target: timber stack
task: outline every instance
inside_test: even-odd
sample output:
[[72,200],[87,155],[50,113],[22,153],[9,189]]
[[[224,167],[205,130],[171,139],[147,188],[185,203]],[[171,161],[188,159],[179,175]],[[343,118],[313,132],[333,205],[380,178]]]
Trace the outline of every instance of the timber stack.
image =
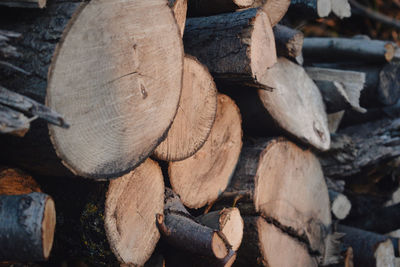
[[306,37],[296,27],[298,22],[333,15],[341,18],[351,16],[348,0],[75,0],[0,0],[0,192],[0,267],[20,263],[44,266],[278,266],[395,266],[400,257],[399,215],[400,135],[400,50],[394,43],[357,36],[353,38]]

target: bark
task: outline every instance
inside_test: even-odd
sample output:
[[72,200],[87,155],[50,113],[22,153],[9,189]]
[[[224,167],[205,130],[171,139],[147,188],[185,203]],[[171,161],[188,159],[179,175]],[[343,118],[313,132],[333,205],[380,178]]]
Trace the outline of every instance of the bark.
[[0,253],[0,261],[43,261],[48,259],[52,247],[55,224],[55,214],[54,201],[47,195],[42,193],[35,192],[25,195],[0,195],[0,242],[1,246]]
[[397,169],[396,164],[393,160],[400,156],[400,151],[398,139],[400,120],[398,119],[391,120],[387,119],[349,127],[341,131],[333,138],[331,150],[327,152],[320,154],[320,159],[326,176],[336,179],[344,179],[349,183],[366,185],[379,182],[383,177],[391,175]]
[[42,180],[43,188],[54,195],[57,209],[57,234],[54,249],[50,263],[54,266],[60,261],[80,259],[84,259],[87,264],[95,266],[118,266],[126,264],[132,266],[143,266],[150,257],[159,239],[159,234],[156,224],[156,214],[161,213],[163,209],[164,187],[161,169],[156,163],[149,159],[130,173],[110,182],[95,183],[89,180],[71,179],[59,179],[55,181],[49,178]]
[[[171,10],[163,0],[152,2],[114,0],[110,2],[101,0],[68,2],[58,0],[50,2],[45,10],[1,10],[0,21],[5,29],[11,29],[22,34],[23,40],[17,45],[23,57],[8,61],[18,67],[28,70],[31,74],[23,76],[8,72],[0,76],[0,81],[6,88],[29,97],[42,104],[46,101],[48,107],[64,115],[71,127],[67,130],[50,126],[51,142],[47,127],[44,123],[36,123],[22,141],[14,138],[0,138],[1,146],[11,152],[6,156],[2,156],[2,160],[7,160],[39,174],[51,176],[77,175],[98,179],[105,179],[118,177],[128,172],[145,160],[162,140],[176,112],[182,85],[183,49],[180,34]],[[148,18],[157,17],[157,22]]]
[[166,139],[158,146],[154,152],[154,156],[158,159],[168,161],[178,161],[186,159],[196,153],[205,143],[210,133],[214,123],[217,111],[217,90],[214,82],[206,67],[199,62],[193,57],[186,55],[184,61],[184,67],[182,93],[179,104],[179,109],[169,130]]
[[351,209],[351,203],[347,197],[345,195],[335,191],[331,190],[329,190],[329,196],[331,204],[331,211],[332,213],[337,219],[342,220],[346,218],[349,213]]
[[[300,149],[292,143],[282,138],[269,141],[261,139],[249,144],[244,147],[236,170],[230,185],[220,198],[216,207],[230,205],[236,206],[240,209],[242,216],[257,216],[256,221],[261,224],[273,224],[307,249],[313,259],[319,261],[326,256],[325,244],[328,234],[331,222],[328,193],[321,169],[317,160],[310,151]],[[258,250],[264,250],[263,257],[259,261],[263,260],[268,263],[268,256],[275,253],[265,253],[264,247],[259,247]],[[274,246],[276,242],[264,241],[269,250]],[[258,243],[247,244],[244,237],[242,247],[246,246],[257,245]],[[289,261],[293,260],[300,255],[291,254],[292,259],[284,259]],[[241,253],[239,248],[238,257],[239,262]],[[268,266],[287,266],[280,264]],[[264,235],[267,241],[267,234]]]
[[285,26],[278,23],[273,29],[275,38],[276,48],[278,56],[284,57],[295,58],[301,55],[304,37],[303,33],[299,31]]
[[303,18],[310,19],[321,17],[326,17],[331,13],[332,9],[332,7],[331,0],[291,0],[291,5],[289,9],[290,13],[299,17],[299,16]]
[[343,242],[349,245],[353,248],[354,256],[354,265],[357,266],[373,267],[378,266],[394,266],[394,253],[393,244],[389,237],[379,235],[374,233],[368,232],[347,226],[339,225],[337,230],[346,234],[343,238]]
[[1,0],[0,3],[0,5],[2,5],[10,7],[29,8],[42,8],[46,7],[46,4],[47,0]]
[[230,257],[230,246],[220,233],[220,232],[212,229],[197,222],[195,218],[191,216],[185,208],[177,195],[172,190],[167,188],[165,192],[165,198],[164,215],[158,214],[157,217],[157,223],[164,240],[171,245],[177,248],[193,254],[207,257],[215,260],[224,261],[225,257]]
[[242,242],[243,232],[243,220],[240,214],[240,211],[236,208],[227,208],[217,211],[213,211],[203,215],[196,218],[201,223],[221,233],[232,248],[233,251],[237,251]]
[[171,184],[175,192],[179,194],[183,202],[187,207],[194,208],[199,208],[214,202],[218,197],[226,188],[235,169],[238,160],[242,145],[242,134],[240,113],[236,105],[230,98],[225,95],[219,94],[218,99],[216,119],[209,136],[203,147],[192,156],[182,161],[170,162],[168,172]]
[[[328,106],[328,111],[335,112],[345,109],[348,106],[361,113],[365,113],[366,109],[362,108],[359,103],[361,92],[364,88],[366,78],[364,73],[352,71],[343,71],[334,69],[322,68],[308,67],[306,70],[307,74],[317,83]],[[326,82],[337,83],[332,86],[326,86]],[[343,88],[339,88],[341,84]]]
[[186,52],[198,58],[200,62],[206,65],[215,78],[227,81],[231,83],[243,83],[248,84],[254,87],[267,88],[263,83],[262,78],[268,68],[272,66],[276,61],[276,54],[275,43],[272,28],[267,14],[260,9],[252,8],[242,11],[201,18],[191,18],[187,20],[185,34],[183,38]]
[[[238,105],[243,117],[243,122],[244,134],[252,136],[263,136],[286,135],[294,138],[298,141],[304,144],[313,146],[319,150],[327,150],[330,145],[330,137],[325,109],[321,95],[316,85],[308,76],[302,67],[283,58],[279,58],[278,63],[268,70],[262,80],[269,88],[269,90],[251,90],[251,88],[236,87],[232,87],[226,84],[216,84],[221,88],[235,100]],[[299,92],[295,94],[292,92]]]
[[181,36],[183,36],[186,20],[187,11],[188,5],[188,0],[168,0],[168,3],[171,9],[173,10],[175,18],[179,27],[181,34]]
[[363,62],[380,63],[390,62],[393,58],[395,53],[395,45],[391,42],[376,40],[370,40],[350,38],[328,38],[313,37],[304,39],[303,52],[306,61],[321,62],[332,61],[351,60],[355,60]]
[[255,0],[189,0],[188,5],[189,9],[188,10],[188,16],[190,17],[209,16],[224,13],[233,12],[238,9],[251,7]]

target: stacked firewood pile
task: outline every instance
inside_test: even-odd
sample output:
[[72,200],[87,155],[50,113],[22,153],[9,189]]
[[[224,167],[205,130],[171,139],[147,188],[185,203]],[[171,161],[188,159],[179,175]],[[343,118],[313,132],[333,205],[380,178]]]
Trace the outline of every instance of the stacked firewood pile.
[[397,266],[399,257],[398,220],[400,159],[400,50],[395,44],[362,36],[351,38],[307,38],[291,24],[300,19],[323,17],[332,13],[341,18],[351,16],[348,1],[330,0],[309,1],[287,0],[94,0],[89,1],[39,0],[1,0],[0,17],[0,109],[0,164],[0,263],[6,266],[21,262],[26,265],[63,266]]

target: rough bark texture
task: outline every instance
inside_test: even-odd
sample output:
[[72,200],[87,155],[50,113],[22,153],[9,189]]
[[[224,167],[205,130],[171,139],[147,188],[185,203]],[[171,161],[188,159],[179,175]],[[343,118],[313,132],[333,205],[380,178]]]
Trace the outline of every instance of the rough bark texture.
[[49,256],[52,246],[56,220],[55,216],[54,201],[47,195],[42,193],[35,192],[25,195],[0,195],[0,242],[1,246],[0,253],[0,261],[15,261],[26,262],[47,260]]
[[[304,151],[285,139],[275,139],[271,141],[259,140],[252,144],[248,144],[243,148],[241,157],[231,183],[218,202],[222,205],[234,205],[239,208],[243,216],[262,216],[255,219],[260,224],[273,224],[296,242],[300,247],[304,246],[312,258],[317,261],[323,261],[326,251],[325,243],[327,238],[331,222],[328,193],[319,163],[310,151]],[[268,256],[277,254],[265,252],[266,247],[274,246],[275,242],[268,241],[268,234],[263,233],[265,240],[257,243],[246,243],[246,236],[238,253],[238,260],[240,261],[241,247],[252,246],[258,246],[260,242],[264,244],[258,250],[265,250],[262,254],[265,262],[269,264]],[[292,258],[282,257],[282,260],[295,261],[296,257],[303,257],[294,253],[287,256]],[[253,262],[256,258],[251,254],[245,257],[254,257]],[[247,230],[245,226],[245,236]]]
[[2,5],[10,7],[30,8],[42,8],[46,7],[47,0],[1,0],[0,3],[0,5]]
[[193,57],[186,55],[184,62],[184,68],[182,92],[177,113],[165,140],[158,146],[154,152],[154,156],[158,159],[168,161],[178,161],[186,159],[196,153],[205,143],[210,133],[214,123],[217,111],[217,90],[214,82],[206,67],[199,62]]
[[254,0],[188,0],[188,17],[209,16],[214,15],[222,13],[234,12],[235,10],[243,8],[247,8],[253,5]]
[[291,58],[295,58],[301,55],[304,37],[303,33],[297,30],[278,24],[273,29],[274,34],[275,38],[276,48],[278,56],[288,57]]
[[207,204],[213,203],[226,188],[235,169],[238,160],[242,145],[242,134],[240,113],[236,105],[228,96],[220,94],[218,99],[216,119],[208,139],[200,150],[192,156],[182,161],[170,162],[168,171],[171,184],[175,192],[179,194],[183,202],[187,207],[194,208],[200,208]]
[[266,88],[261,80],[268,68],[272,66],[276,61],[276,55],[275,42],[271,25],[267,14],[260,9],[252,8],[242,11],[201,18],[191,18],[187,20],[184,37],[185,51],[190,54],[197,57],[200,61],[207,66],[215,78],[225,80],[232,83],[239,82],[251,85],[257,87]]
[[[32,98],[42,104],[46,101],[49,107],[64,115],[71,126],[68,130],[50,127],[51,136],[56,152],[51,145],[47,128],[44,123],[36,123],[23,140],[0,138],[1,145],[10,151],[4,160],[12,161],[33,171],[51,176],[72,175],[61,163],[55,152],[74,174],[99,179],[118,177],[140,164],[162,140],[176,113],[181,89],[183,61],[183,49],[178,27],[170,9],[163,0],[153,2],[133,0],[125,1],[118,0],[108,1],[101,0],[70,2],[56,0],[51,2],[45,10],[1,10],[0,21],[5,29],[10,29],[20,32],[23,38],[18,47],[23,57],[9,62],[30,72],[27,76],[13,73],[4,73],[0,78],[1,83],[9,89]],[[157,22],[148,18],[157,17]],[[162,116],[153,116],[157,113]]]
[[350,38],[330,38],[313,37],[309,38],[304,38],[303,53],[306,61],[323,62],[327,61],[354,60],[358,60],[364,62],[376,62],[380,63],[389,62],[393,59],[395,51],[395,47],[393,43],[385,41],[375,40],[370,40]]

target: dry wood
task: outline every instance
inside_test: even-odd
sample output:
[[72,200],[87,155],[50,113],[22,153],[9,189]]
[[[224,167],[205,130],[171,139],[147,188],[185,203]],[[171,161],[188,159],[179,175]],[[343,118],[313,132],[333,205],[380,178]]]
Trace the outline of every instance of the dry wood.
[[73,179],[58,179],[55,183],[49,179],[44,182],[48,188],[47,192],[53,192],[57,206],[57,219],[59,223],[57,228],[56,245],[53,255],[55,260],[60,259],[64,260],[78,258],[85,259],[90,266],[119,266],[123,264],[142,267],[151,256],[160,236],[156,223],[156,214],[162,213],[164,204],[164,186],[162,173],[158,164],[148,158],[144,163],[128,174],[110,182],[96,183],[86,180],[82,181]]
[[342,220],[346,218],[349,213],[351,209],[351,203],[348,198],[344,195],[338,192],[331,190],[329,190],[329,196],[331,204],[331,211],[332,213],[337,219]]
[[15,136],[22,137],[29,131],[31,119],[27,118],[25,115],[10,108],[6,106],[4,106],[0,104],[0,133],[3,134],[10,134]]
[[41,261],[45,260],[49,257],[52,246],[56,220],[55,208],[54,201],[47,195],[42,193],[35,192],[25,195],[0,195],[0,202],[1,206],[0,213],[0,243],[2,247],[0,250],[0,261]]
[[199,255],[222,261],[231,256],[230,250],[231,250],[230,246],[219,232],[211,228],[198,223],[195,218],[190,215],[183,205],[179,198],[171,189],[167,188],[165,192],[165,198],[164,215],[158,214],[157,217],[157,223],[164,240],[175,247],[193,254]]
[[344,233],[343,242],[350,245],[353,249],[354,255],[354,266],[376,267],[394,266],[394,251],[392,241],[388,237],[350,227],[342,225],[339,225],[337,230]]
[[181,34],[181,36],[183,36],[186,20],[187,11],[188,5],[188,0],[168,0],[168,3],[171,9],[173,10],[175,18],[179,27]]
[[400,151],[398,138],[400,119],[391,120],[385,119],[383,120],[349,127],[336,134],[332,141],[332,145],[331,150],[320,155],[320,159],[326,176],[338,179],[345,179],[352,183],[363,184],[376,183],[380,180],[379,177],[383,177],[391,173],[398,167],[391,165],[391,161],[400,155]]
[[278,56],[282,56],[286,57],[295,58],[301,55],[304,37],[303,33],[299,31],[285,26],[278,23],[273,29],[274,34],[275,38],[276,48]]
[[[364,88],[366,78],[365,74],[361,72],[337,70],[335,69],[308,67],[305,69],[308,75],[317,83],[328,106],[328,111],[336,112],[345,109],[347,105],[359,112],[364,113],[367,111],[359,105],[361,92]],[[334,84],[329,86],[324,82],[330,82]],[[342,88],[339,86],[342,85]]]
[[36,181],[29,175],[20,170],[6,167],[0,167],[0,195],[16,195],[29,194],[35,192],[41,192],[40,188]]
[[211,131],[216,116],[217,108],[217,90],[214,82],[206,67],[199,62],[193,57],[186,55],[184,61],[184,68],[182,92],[177,113],[166,138],[154,151],[154,156],[160,160],[171,161],[177,161],[185,159],[191,156],[199,150],[206,141]]
[[237,251],[242,241],[244,224],[240,212],[237,208],[225,208],[222,210],[209,212],[196,218],[201,223],[221,233],[232,248],[233,251]]
[[314,37],[304,38],[303,51],[304,56],[308,62],[308,60],[318,62],[348,60],[346,61],[355,60],[363,62],[376,62],[380,63],[385,62],[389,62],[393,59],[395,52],[395,45],[391,42],[376,40],[370,40],[350,38],[336,38]]
[[224,13],[233,12],[238,9],[251,7],[255,0],[188,0],[188,17],[209,16]]
[[14,57],[18,57],[22,55],[18,52],[16,47],[11,44],[12,40],[17,39],[21,37],[21,34],[10,31],[8,31],[0,30],[0,56],[3,58]]
[[241,87],[233,89],[227,86],[221,87],[232,96],[240,108],[243,118],[243,124],[244,132],[249,135],[258,136],[269,136],[279,134],[286,134],[294,137],[302,143],[309,144],[320,150],[327,150],[330,145],[330,137],[325,109],[321,95],[316,85],[308,76],[302,67],[284,58],[279,58],[278,63],[268,70],[262,80],[263,83],[268,86],[269,90],[245,90]]
[[[248,144],[243,148],[239,163],[230,185],[220,198],[217,205],[237,205],[246,221],[246,216],[255,216],[252,223],[258,225],[253,231],[258,231],[259,242],[254,242],[254,236],[251,243],[247,237],[249,229],[245,226],[243,242],[238,252],[238,261],[260,262],[258,264],[269,264],[279,260],[291,262],[302,259],[304,254],[291,253],[281,258],[279,253],[267,252],[266,248],[271,249],[279,244],[279,237],[272,244],[267,233],[259,232],[270,224],[274,225],[286,235],[290,236],[290,242],[297,243],[290,246],[300,247],[306,251],[312,259],[307,259],[313,262],[325,258],[326,248],[325,243],[328,238],[328,233],[331,222],[328,193],[319,162],[310,151],[303,150],[287,140],[280,138],[269,141],[258,140],[253,144]],[[253,255],[263,255],[259,260]],[[286,266],[283,264],[273,265],[267,266]],[[247,253],[248,249],[254,253]]]
[[343,117],[345,113],[345,111],[339,111],[339,112],[328,114],[327,115],[328,121],[328,125],[329,131],[331,134],[336,132],[337,131],[339,127]]
[[208,67],[210,71],[217,80],[224,80],[231,83],[241,82],[256,87],[266,88],[263,79],[268,68],[272,66],[276,61],[276,55],[275,42],[271,25],[267,14],[260,9],[253,8],[242,11],[201,18],[191,18],[187,20],[184,37],[185,51],[190,54],[197,57],[200,61]]
[[332,9],[332,5],[331,0],[291,0],[291,5],[289,11],[292,12],[298,16],[301,15],[299,16],[303,17],[307,19],[310,19],[318,17],[325,17],[329,15],[331,13]]
[[[24,12],[22,17],[14,10],[1,10],[0,21],[5,29],[12,29],[21,33],[24,38],[18,47],[24,56],[9,62],[32,72],[30,76],[10,75],[0,78],[2,84],[11,90],[30,97],[43,104],[45,100],[50,108],[64,115],[71,127],[67,130],[50,126],[51,139],[55,149],[51,145],[46,125],[37,123],[23,140],[1,139],[1,146],[11,152],[6,156],[10,161],[39,173],[51,176],[74,174],[97,179],[103,179],[121,176],[144,161],[162,140],[176,113],[182,85],[183,49],[178,27],[171,11],[164,0],[145,1],[135,0],[96,0],[79,2],[52,1],[43,12]],[[70,172],[61,164],[59,157]]]
[[200,208],[215,201],[218,197],[220,193],[224,191],[227,186],[236,166],[242,146],[242,140],[241,119],[239,111],[234,102],[226,95],[219,94],[218,99],[216,119],[208,139],[200,150],[192,156],[184,160],[170,163],[168,171],[171,184],[175,192],[179,194],[183,202],[187,207],[194,208]]
[[290,0],[254,0],[253,8],[254,7],[262,7],[263,11],[267,14],[270,20],[272,26],[273,26],[277,25],[279,21],[283,18],[286,13],[288,9],[290,4]]
[[341,19],[344,18],[350,17],[351,15],[351,7],[348,0],[331,0],[331,8],[333,13]]
[[0,5],[2,5],[10,7],[29,8],[42,8],[46,7],[47,0],[0,0]]

